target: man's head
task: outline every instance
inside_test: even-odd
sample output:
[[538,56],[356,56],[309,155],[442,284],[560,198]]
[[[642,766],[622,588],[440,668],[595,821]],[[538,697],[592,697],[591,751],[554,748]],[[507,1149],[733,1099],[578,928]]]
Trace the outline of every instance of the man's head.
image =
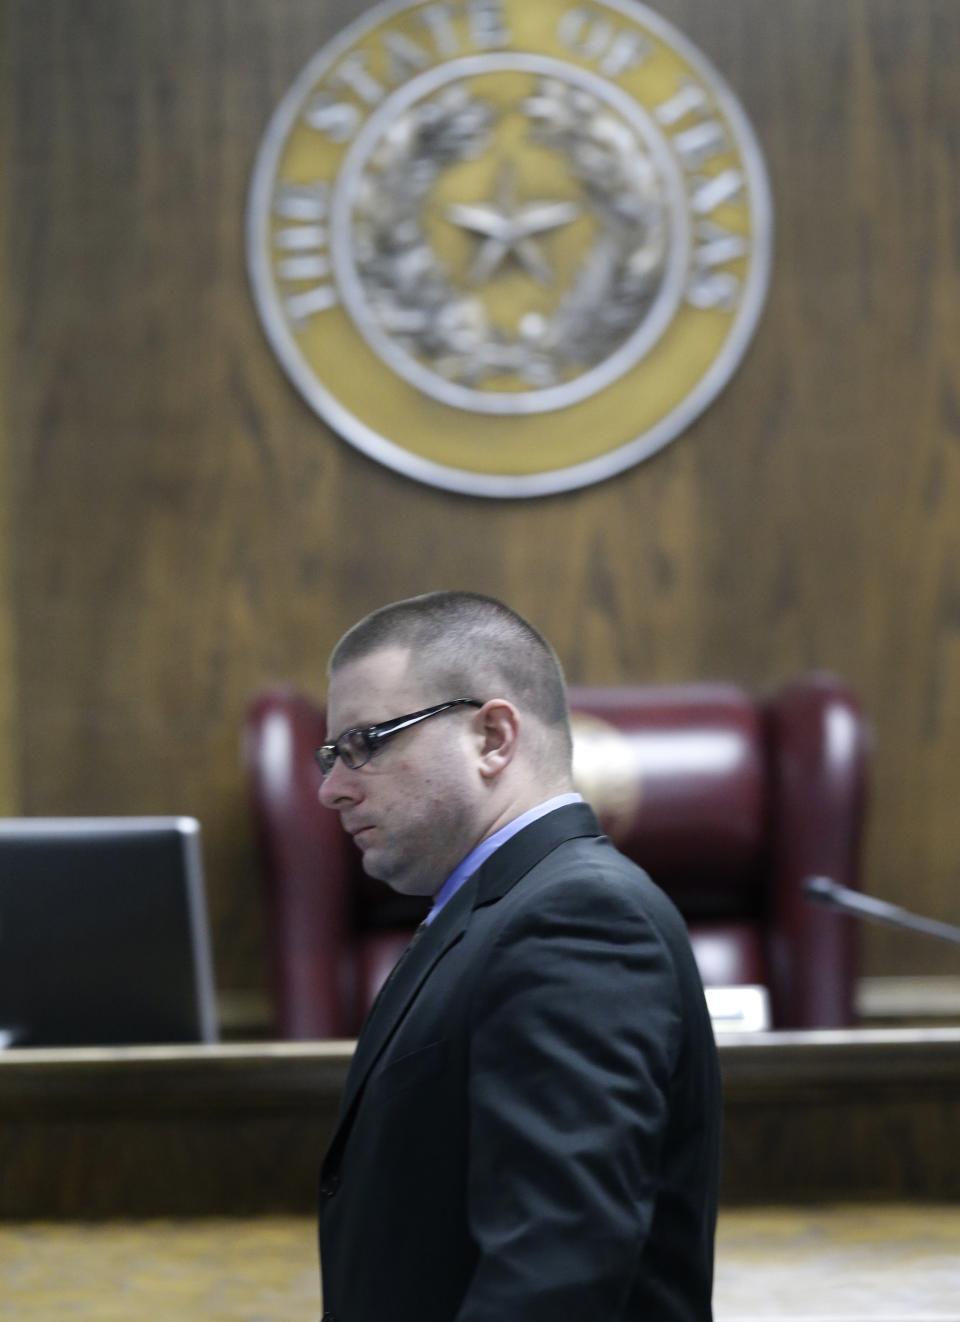
[[339,755],[322,783],[321,802],[337,811],[363,853],[366,871],[407,894],[434,894],[454,866],[474,845],[530,806],[570,788],[571,738],[564,680],[556,655],[539,633],[511,609],[490,598],[466,592],[438,592],[388,605],[360,621],[338,642],[329,665],[328,730],[331,743],[352,727],[367,727],[459,699],[472,699],[477,705],[457,704],[384,739],[366,765],[351,769]]

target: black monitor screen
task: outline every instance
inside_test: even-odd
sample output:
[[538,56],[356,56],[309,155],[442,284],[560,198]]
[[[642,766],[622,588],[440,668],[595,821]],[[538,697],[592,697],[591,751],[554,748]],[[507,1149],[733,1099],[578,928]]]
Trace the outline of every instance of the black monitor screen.
[[215,1041],[217,1034],[198,824],[193,818],[109,818],[54,819],[0,819],[0,1042],[10,1047],[143,1044]]

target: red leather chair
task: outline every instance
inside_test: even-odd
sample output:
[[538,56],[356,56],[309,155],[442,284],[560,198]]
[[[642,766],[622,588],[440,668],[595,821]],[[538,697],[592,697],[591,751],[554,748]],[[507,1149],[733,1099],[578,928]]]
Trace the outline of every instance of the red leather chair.
[[[802,882],[814,873],[857,887],[865,792],[866,731],[858,705],[847,689],[831,675],[812,674],[759,701],[732,685],[710,684],[654,688],[572,688],[576,780],[611,838],[673,897],[688,921],[705,985],[763,984],[770,992],[775,1027],[836,1027],[851,1022],[855,953],[851,921],[804,900]],[[362,874],[358,853],[332,813],[318,805],[319,772],[312,755],[325,738],[323,709],[302,693],[277,688],[257,695],[249,710],[243,745],[264,861],[277,1030],[287,1038],[354,1038],[377,990],[426,908],[423,902],[400,896]]]

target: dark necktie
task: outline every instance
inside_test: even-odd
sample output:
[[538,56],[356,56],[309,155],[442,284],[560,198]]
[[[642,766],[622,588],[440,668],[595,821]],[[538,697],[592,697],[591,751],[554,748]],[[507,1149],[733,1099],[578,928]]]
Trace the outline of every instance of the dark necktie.
[[388,989],[403,964],[430,924],[424,919],[417,927],[409,944],[401,953],[395,964],[380,988],[367,1016],[365,1027],[370,1021]]

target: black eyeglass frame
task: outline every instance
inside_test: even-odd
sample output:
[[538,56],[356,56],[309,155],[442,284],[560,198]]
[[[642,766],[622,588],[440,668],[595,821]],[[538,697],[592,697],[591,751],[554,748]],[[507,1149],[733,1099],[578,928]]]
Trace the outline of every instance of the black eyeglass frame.
[[[482,701],[471,698],[461,698],[434,705],[425,709],[366,727],[354,727],[342,732],[334,742],[325,744],[315,751],[314,755],[323,776],[330,775],[338,756],[350,770],[356,770],[367,764],[394,735],[433,716],[457,706],[465,705],[480,709],[485,705]],[[359,750],[351,740],[360,744]]]

